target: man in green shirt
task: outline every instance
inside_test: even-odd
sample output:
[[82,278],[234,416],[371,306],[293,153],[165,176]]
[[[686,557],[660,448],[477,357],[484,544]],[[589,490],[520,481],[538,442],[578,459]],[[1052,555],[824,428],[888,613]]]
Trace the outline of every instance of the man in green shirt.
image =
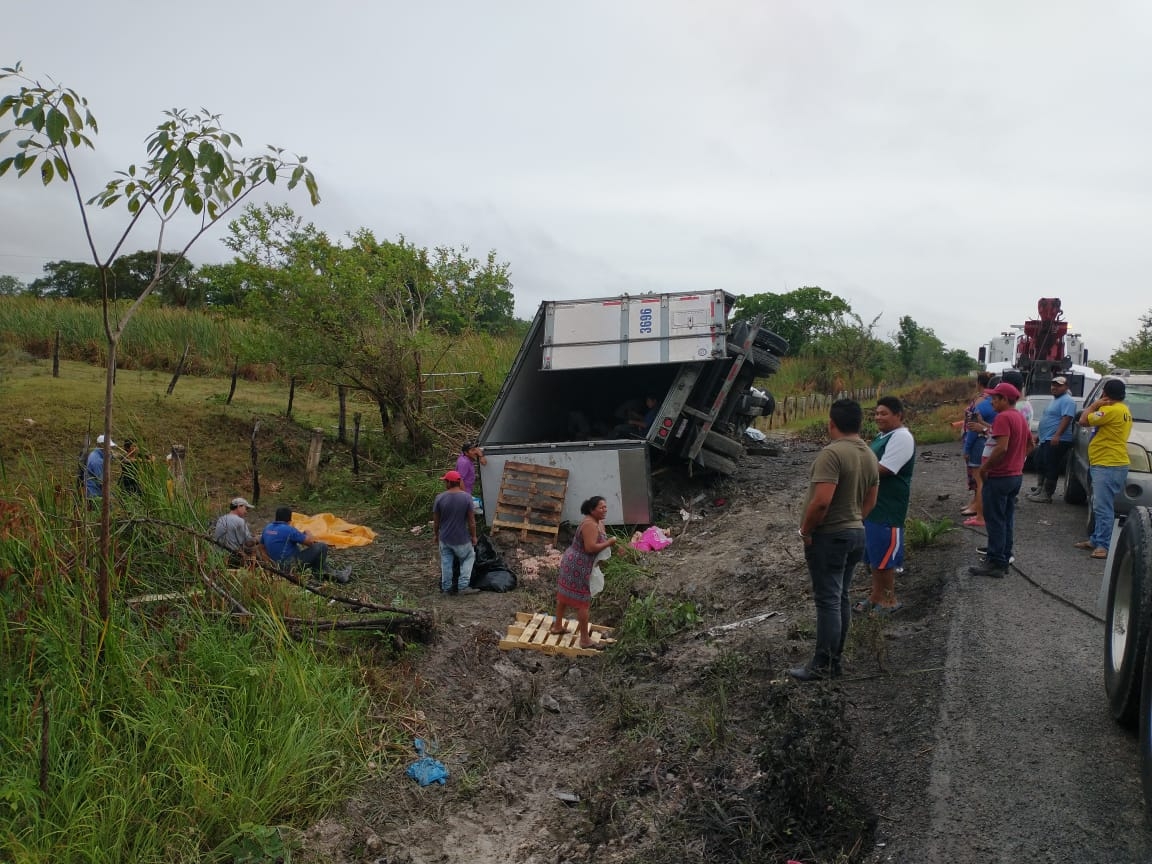
[[801,682],[840,676],[841,658],[851,619],[851,606],[848,592],[853,571],[865,553],[864,519],[876,504],[879,480],[878,464],[875,456],[859,435],[863,413],[860,405],[853,400],[841,399],[833,403],[829,413],[828,434],[831,442],[818,453],[811,470],[809,490],[799,530],[811,579],[816,613],[816,644],[814,656],[807,665],[789,669],[788,674]]

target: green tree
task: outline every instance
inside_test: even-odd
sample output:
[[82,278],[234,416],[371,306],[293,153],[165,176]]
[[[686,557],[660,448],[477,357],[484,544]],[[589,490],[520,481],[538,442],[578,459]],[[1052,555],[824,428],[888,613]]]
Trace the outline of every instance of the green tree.
[[9,275],[0,275],[0,296],[15,296],[29,293],[29,286],[16,277]]
[[1141,326],[1138,332],[1133,336],[1123,340],[1118,350],[1110,356],[1110,365],[1115,368],[1146,369],[1152,368],[1152,309],[1139,318]]
[[949,376],[956,376],[965,375],[978,367],[978,361],[962,349],[953,349],[946,352],[944,356],[945,367]]
[[763,325],[788,341],[791,353],[798,354],[812,341],[834,333],[845,324],[851,325],[851,308],[846,301],[819,287],[807,286],[782,294],[767,293],[738,296],[734,317],[750,319],[763,314]]
[[922,344],[922,331],[918,324],[909,316],[902,316],[899,320],[898,330],[896,336],[896,351],[905,377],[910,377],[916,364],[917,355]]
[[430,273],[434,286],[427,313],[429,322],[438,329],[454,334],[469,330],[493,333],[506,331],[512,325],[514,302],[508,264],[497,261],[495,250],[490,250],[484,263],[469,255],[467,245],[458,250],[450,247],[436,247],[429,256]]
[[[174,219],[185,210],[200,220],[174,254],[183,259],[193,244],[254,191],[284,178],[290,190],[303,183],[313,204],[320,202],[316,182],[303,157],[295,158],[272,146],[262,155],[243,157],[233,152],[243,144],[238,136],[221,127],[219,117],[204,110],[192,113],[177,108],[164,113],[166,118],[145,140],[146,158],[120,172],[96,195],[85,200],[73,167],[73,154],[83,148],[95,149],[90,136],[97,134],[97,125],[85,98],[55,82],[45,84],[24,75],[20,64],[0,69],[0,82],[17,88],[0,99],[0,119],[10,118],[13,128],[0,130],[0,145],[8,144],[12,131],[18,131],[12,156],[0,151],[0,178],[12,169],[19,178],[36,169],[44,186],[56,181],[68,183],[79,207],[84,233],[100,276],[102,310],[107,352],[103,416],[104,442],[112,441],[113,397],[118,345],[134,313],[170,272],[164,257],[165,235]],[[146,220],[156,227],[156,240],[151,280],[120,313],[113,305],[113,264],[127,240]],[[110,455],[105,444],[97,591],[100,617],[106,624],[110,616]],[[97,252],[87,208],[108,209],[119,203],[128,211],[127,225],[106,256]]]
[[[201,305],[201,287],[195,275],[195,267],[182,253],[141,250],[134,253],[117,257],[112,264],[116,297],[135,298],[149,290],[165,305],[181,307],[192,307]],[[157,280],[156,275],[158,266],[162,275]]]
[[[60,260],[46,263],[42,269],[44,274],[31,283],[30,292],[40,297],[62,299],[75,299],[85,301],[98,301],[101,296],[101,280],[99,268],[91,263]],[[114,284],[111,299],[116,299]]]
[[867,384],[875,384],[884,379],[895,361],[895,352],[892,345],[876,337],[875,332],[879,320],[879,316],[866,325],[854,312],[843,318],[832,330],[805,346],[803,355],[814,361],[813,368],[815,377],[811,384],[818,392],[833,393]]

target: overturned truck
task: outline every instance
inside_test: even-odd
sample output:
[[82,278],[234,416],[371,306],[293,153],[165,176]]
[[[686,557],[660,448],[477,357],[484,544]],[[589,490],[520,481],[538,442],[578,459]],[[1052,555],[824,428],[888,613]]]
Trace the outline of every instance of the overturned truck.
[[537,313],[479,437],[488,463],[480,467],[486,519],[494,519],[505,462],[515,461],[566,469],[570,472],[562,520],[578,522],[580,502],[596,494],[607,498],[611,524],[638,524],[652,521],[651,460],[674,458],[708,471],[731,475],[744,448],[744,433],[755,418],[773,413],[774,398],[753,383],[776,372],[788,346],[782,338],[761,326],[759,320],[729,322],[737,298],[721,290],[544,302]]

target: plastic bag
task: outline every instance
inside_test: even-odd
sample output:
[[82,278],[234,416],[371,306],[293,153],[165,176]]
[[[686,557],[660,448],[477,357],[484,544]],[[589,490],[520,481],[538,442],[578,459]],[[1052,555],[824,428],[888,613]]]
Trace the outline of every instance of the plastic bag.
[[663,549],[672,543],[672,539],[658,526],[651,526],[643,531],[639,539],[630,543],[631,547],[640,551],[658,551]]
[[605,578],[598,563],[611,557],[611,547],[608,547],[597,553],[590,575],[589,586],[591,595],[596,596],[604,590],[605,584]]
[[421,787],[434,783],[445,785],[449,774],[447,767],[440,761],[425,754],[427,749],[425,742],[419,738],[415,738],[413,744],[419,758],[408,766],[405,773],[412,779],[418,782]]
[[517,587],[517,578],[512,572],[506,569],[494,569],[478,574],[474,570],[470,580],[469,586],[477,589],[501,593],[513,590]]

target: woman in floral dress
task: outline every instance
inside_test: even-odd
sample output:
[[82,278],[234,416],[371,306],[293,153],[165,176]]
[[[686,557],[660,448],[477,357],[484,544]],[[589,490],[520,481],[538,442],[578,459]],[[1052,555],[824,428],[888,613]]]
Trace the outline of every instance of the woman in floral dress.
[[576,531],[571,544],[564,553],[560,562],[555,619],[549,632],[559,634],[567,632],[564,617],[569,606],[575,610],[577,618],[577,631],[580,648],[595,648],[599,643],[592,642],[589,631],[589,606],[591,599],[589,580],[598,553],[615,545],[618,538],[607,537],[603,527],[603,521],[607,514],[607,502],[602,496],[594,496],[581,504],[581,512],[585,517]]

